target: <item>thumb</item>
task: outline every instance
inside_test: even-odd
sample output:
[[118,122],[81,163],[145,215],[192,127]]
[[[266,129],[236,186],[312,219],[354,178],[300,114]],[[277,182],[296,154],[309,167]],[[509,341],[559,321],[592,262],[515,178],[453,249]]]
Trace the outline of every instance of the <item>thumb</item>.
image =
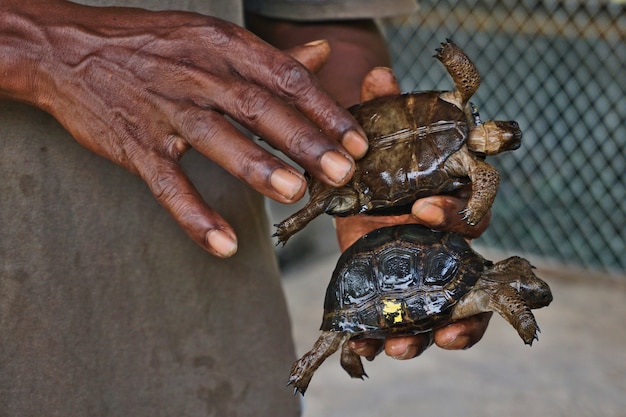
[[318,40],[286,50],[285,52],[290,55],[314,73],[319,71],[327,61],[330,55],[330,46],[326,40]]
[[385,67],[376,67],[369,72],[363,79],[361,87],[361,102],[365,102],[377,97],[387,96],[400,94],[401,90],[397,80],[391,68]]

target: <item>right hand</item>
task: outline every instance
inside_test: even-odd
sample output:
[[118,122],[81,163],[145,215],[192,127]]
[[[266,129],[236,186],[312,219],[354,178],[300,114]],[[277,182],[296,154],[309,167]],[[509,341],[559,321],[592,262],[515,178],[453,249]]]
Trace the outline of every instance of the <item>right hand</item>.
[[[21,59],[31,67],[21,69],[23,85],[33,90],[10,97],[34,104],[55,116],[79,143],[142,177],[158,200],[197,243],[214,255],[225,257],[235,253],[237,246],[235,232],[220,215],[207,205],[177,162],[191,146],[264,195],[284,203],[290,203],[302,198],[306,189],[306,181],[298,170],[264,150],[237,130],[224,115],[229,116],[281,151],[311,174],[330,185],[341,185],[348,181],[354,170],[354,159],[362,156],[367,150],[365,135],[354,119],[323,90],[314,76],[291,56],[275,49],[244,29],[219,19],[183,12],[155,12],[126,8],[94,8],[61,1],[19,0],[13,5],[25,13],[38,30],[27,26],[18,46],[27,57],[38,56],[36,62]],[[318,43],[299,48],[295,54],[312,67],[319,67],[328,55],[328,45]]]
[[[399,224],[418,223],[437,230],[455,231],[469,238],[479,237],[486,229],[491,215],[488,215],[475,226],[470,226],[464,221],[460,212],[466,205],[468,196],[463,194],[468,190],[462,190],[456,196],[437,195],[417,200],[413,205],[411,214],[392,216],[381,216],[359,215],[334,218],[340,250],[343,252],[362,236],[378,228]],[[359,355],[372,359],[383,350],[388,356],[403,360],[418,356],[434,343],[441,348],[450,350],[467,349],[479,341],[485,333],[492,313],[488,312],[462,319],[434,331],[415,335],[399,335],[384,339],[355,339],[348,342],[350,349]],[[392,71],[388,68],[375,68],[364,78],[361,90],[361,101],[364,102],[382,96],[400,94],[400,88]]]

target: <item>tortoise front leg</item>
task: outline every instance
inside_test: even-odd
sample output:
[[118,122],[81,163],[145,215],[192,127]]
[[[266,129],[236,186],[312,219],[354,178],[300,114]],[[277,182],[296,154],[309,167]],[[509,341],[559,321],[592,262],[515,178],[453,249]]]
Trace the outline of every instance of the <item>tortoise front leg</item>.
[[465,209],[461,213],[468,224],[473,226],[479,223],[487,213],[491,207],[495,199],[500,181],[500,175],[496,169],[482,160],[474,159],[469,168],[469,174],[472,184],[472,192]]
[[304,355],[293,364],[288,383],[288,385],[294,385],[294,394],[299,391],[303,396],[307,388],[314,373],[324,361],[328,357],[338,350],[341,345],[349,339],[349,332],[343,332],[323,331],[311,350]]
[[467,223],[473,226],[479,223],[487,213],[494,202],[500,180],[500,176],[497,170],[490,165],[474,156],[464,145],[459,151],[449,157],[445,164],[445,168],[450,175],[461,177],[470,177],[471,183],[472,191],[465,209],[460,212]]
[[511,324],[515,328],[525,344],[532,345],[533,341],[539,338],[537,334],[540,330],[533,314],[531,310],[516,290],[508,284],[502,284],[496,290],[491,293],[490,305],[490,309],[497,312]]

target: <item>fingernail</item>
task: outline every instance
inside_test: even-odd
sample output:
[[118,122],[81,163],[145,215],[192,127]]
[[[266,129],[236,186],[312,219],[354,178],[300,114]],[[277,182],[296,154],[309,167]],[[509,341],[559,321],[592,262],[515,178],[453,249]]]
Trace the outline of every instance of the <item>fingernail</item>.
[[221,256],[226,258],[231,256],[235,254],[237,250],[238,246],[236,241],[232,238],[225,232],[218,229],[214,229],[207,233],[207,241],[210,247],[214,250]]
[[413,209],[412,213],[414,217],[427,224],[433,226],[440,226],[444,224],[445,220],[445,214],[444,210],[440,207],[433,204],[426,202],[422,202],[424,203],[417,204]]
[[320,162],[323,172],[334,182],[338,184],[343,184],[347,178],[351,175],[354,170],[354,164],[340,153],[333,151],[327,151],[321,158]]
[[404,352],[399,353],[395,353],[395,355],[392,351],[391,358],[401,360],[413,358],[417,353],[417,346],[410,344],[409,343],[404,351]]
[[456,336],[451,338],[446,342],[442,341],[441,340],[439,345],[442,349],[451,350],[456,350],[460,349],[464,347],[466,343],[458,337]]
[[294,199],[300,192],[304,184],[304,182],[302,178],[283,168],[277,168],[272,173],[270,179],[270,183],[273,189],[289,200]]
[[364,156],[368,149],[368,142],[366,138],[354,130],[351,130],[346,132],[343,136],[342,141],[342,146],[354,157],[358,159]]
[[328,44],[328,41],[323,39],[319,39],[321,40],[316,40],[306,43],[305,46],[311,46],[313,47],[318,46],[322,44]]

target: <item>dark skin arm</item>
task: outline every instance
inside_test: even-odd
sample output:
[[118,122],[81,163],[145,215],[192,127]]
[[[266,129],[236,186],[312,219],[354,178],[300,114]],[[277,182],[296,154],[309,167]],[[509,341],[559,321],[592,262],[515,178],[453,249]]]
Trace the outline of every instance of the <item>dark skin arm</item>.
[[[348,181],[354,169],[354,159],[363,155],[368,149],[362,130],[350,115],[325,92],[316,78],[293,58],[271,47],[243,29],[219,19],[183,12],[156,12],[127,8],[95,8],[58,0],[3,0],[0,7],[0,98],[28,103],[52,114],[83,146],[120,165],[144,180],[156,198],[198,245],[216,256],[232,256],[237,250],[236,233],[221,216],[206,204],[177,163],[185,151],[193,147],[266,196],[285,203],[297,201],[305,193],[305,181],[301,174],[287,163],[264,151],[238,132],[222,115],[228,115],[262,137],[316,177],[329,184],[340,185]],[[314,69],[326,59],[324,44],[318,44],[292,52]]]
[[[237,248],[235,230],[203,200],[177,162],[191,146],[264,195],[284,203],[295,202],[305,194],[306,183],[301,173],[286,162],[265,151],[238,131],[223,115],[228,115],[260,136],[324,182],[338,186],[348,181],[354,169],[354,159],[366,153],[367,145],[362,130],[346,110],[325,92],[316,78],[292,57],[272,47],[241,27],[219,19],[186,12],[157,12],[128,8],[95,8],[60,0],[2,0],[0,9],[0,98],[25,102],[50,113],[84,146],[141,177],[157,199],[198,245],[216,256],[225,257],[233,255]],[[325,60],[326,47],[318,45],[300,49],[299,54],[313,68]]]
[[[374,67],[390,67],[385,41],[372,21],[326,22],[309,24],[286,22],[265,18],[255,15],[247,15],[247,24],[251,30],[280,49],[285,49],[321,38],[328,40],[331,51],[328,62],[317,74],[324,87],[346,107],[381,95],[398,94],[400,89],[391,70],[382,68],[370,73]],[[462,198],[436,196],[419,200],[414,204],[412,215],[388,217],[356,216],[335,219],[339,244],[342,251],[367,232],[386,225],[402,223],[420,223],[435,228],[457,231],[469,237],[478,237],[488,225],[488,219],[483,220],[478,226],[470,227],[458,214],[465,206],[466,200]],[[430,334],[389,338],[384,342],[376,340],[358,340],[349,342],[351,349],[360,355],[372,358],[383,349],[388,355],[398,359],[408,359],[420,355],[432,342],[445,349],[466,349],[479,341],[487,327],[491,314],[482,314],[444,327]]]

